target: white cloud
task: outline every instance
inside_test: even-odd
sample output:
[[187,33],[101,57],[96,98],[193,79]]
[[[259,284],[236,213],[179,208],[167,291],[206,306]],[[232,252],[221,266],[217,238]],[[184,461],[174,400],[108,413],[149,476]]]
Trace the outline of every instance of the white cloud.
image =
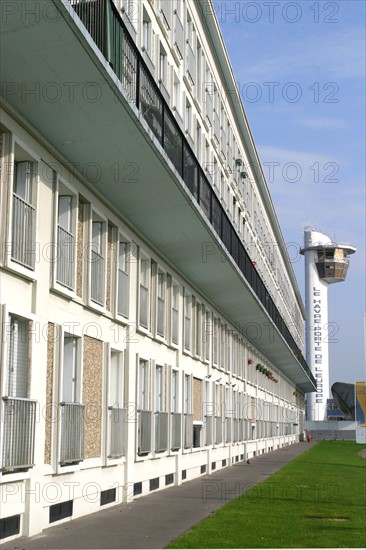
[[294,121],[294,122],[304,126],[320,129],[333,128],[346,128],[347,126],[345,121],[337,118],[307,118],[305,119],[298,119]]

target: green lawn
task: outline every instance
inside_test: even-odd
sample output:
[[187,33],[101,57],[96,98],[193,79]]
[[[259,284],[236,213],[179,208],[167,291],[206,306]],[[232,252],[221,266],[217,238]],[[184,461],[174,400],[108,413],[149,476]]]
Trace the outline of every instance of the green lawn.
[[351,441],[322,441],[291,462],[278,472],[237,499],[230,502],[182,536],[171,543],[167,548],[322,548],[333,547],[364,548],[366,539],[366,460],[357,455],[363,446]]

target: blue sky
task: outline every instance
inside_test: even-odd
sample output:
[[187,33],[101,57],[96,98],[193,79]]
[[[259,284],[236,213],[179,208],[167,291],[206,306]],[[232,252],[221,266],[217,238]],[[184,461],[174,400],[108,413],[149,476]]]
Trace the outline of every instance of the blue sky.
[[[358,251],[353,255],[346,282],[329,287],[329,321],[337,325],[336,342],[330,344],[330,381],[353,381],[364,378],[365,242],[365,4],[362,0],[320,1],[300,0],[296,2],[227,0],[214,2],[217,16],[259,154],[286,242],[302,244],[303,228],[309,225],[337,240],[354,244]],[[293,264],[301,292],[304,297],[304,261],[292,253]]]

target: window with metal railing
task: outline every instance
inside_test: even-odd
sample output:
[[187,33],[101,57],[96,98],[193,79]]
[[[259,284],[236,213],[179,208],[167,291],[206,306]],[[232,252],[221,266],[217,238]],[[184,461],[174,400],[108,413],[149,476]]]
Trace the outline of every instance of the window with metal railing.
[[58,199],[57,226],[57,254],[56,281],[62,285],[73,291],[75,282],[75,241],[73,217],[73,206],[74,196],[59,194]]
[[6,394],[2,399],[3,403],[2,442],[0,471],[7,472],[28,469],[34,465],[34,450],[36,419],[36,401],[29,398],[29,339],[30,321],[10,314],[7,332],[7,361],[5,381],[5,388]]
[[30,269],[34,269],[35,265],[36,248],[35,239],[36,219],[35,196],[34,183],[35,163],[28,161],[23,161],[19,162],[15,161],[14,166],[13,192],[12,195],[12,220],[11,243],[11,259]]
[[151,267],[150,262],[147,258],[141,257],[140,262],[140,270],[139,293],[139,323],[144,329],[149,329],[150,319],[149,320],[150,312],[150,273]]
[[118,279],[117,283],[118,287],[117,298],[117,310],[118,314],[128,318],[129,310],[129,265],[130,247],[129,243],[123,242],[118,242]]
[[91,231],[92,235],[90,253],[90,299],[99,305],[103,306],[105,299],[105,247],[105,222],[98,219],[98,217],[93,214]]

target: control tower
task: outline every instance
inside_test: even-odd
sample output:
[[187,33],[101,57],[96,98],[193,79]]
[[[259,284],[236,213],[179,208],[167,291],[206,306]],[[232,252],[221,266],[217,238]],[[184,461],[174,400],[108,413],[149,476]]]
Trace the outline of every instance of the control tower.
[[314,421],[321,421],[325,420],[327,399],[330,398],[329,377],[329,365],[328,342],[335,327],[328,325],[328,285],[346,280],[349,263],[348,256],[356,252],[356,248],[351,245],[333,243],[330,238],[320,232],[305,228],[304,235],[304,248],[300,251],[305,257],[305,300],[307,317],[306,326],[306,355],[309,366],[317,382],[317,393],[310,393],[307,397],[307,420]]

